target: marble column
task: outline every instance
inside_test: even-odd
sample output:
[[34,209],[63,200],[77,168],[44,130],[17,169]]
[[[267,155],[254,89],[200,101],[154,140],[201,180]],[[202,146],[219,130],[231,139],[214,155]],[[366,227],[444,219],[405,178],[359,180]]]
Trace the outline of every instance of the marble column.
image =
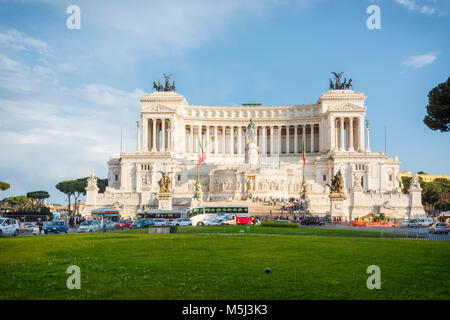
[[189,141],[189,143],[190,153],[194,153],[193,138],[194,140],[194,128],[192,124],[190,124]]
[[165,127],[166,119],[162,119],[162,123],[161,130],[162,131],[161,138],[161,146],[160,151],[165,151],[165,145],[166,139],[165,135],[166,137]]
[[169,119],[167,119],[167,130],[166,128],[167,134],[167,139],[166,137],[167,144],[166,142],[167,146],[167,150],[170,151],[171,149],[171,141],[172,137],[171,130],[171,120]]
[[226,126],[222,126],[222,152],[220,153],[225,154],[226,154]]
[[263,126],[262,137],[262,153],[266,155],[267,153],[267,133],[266,128],[267,127]]
[[353,139],[353,117],[349,117],[349,125],[348,129],[349,135],[348,133],[349,138],[348,151],[352,151],[354,150]]
[[281,153],[281,149],[282,151],[281,146],[281,127],[279,124],[278,129],[278,155],[282,154]]
[[288,125],[286,125],[286,154],[289,154],[290,152],[289,148],[290,146],[290,132],[289,134],[290,126]]
[[214,154],[218,155],[218,129],[217,125],[214,125]]
[[272,126],[270,126],[270,154],[273,155],[274,153],[273,137],[274,127]]
[[232,124],[230,127],[230,154],[234,154],[234,127]]
[[342,117],[339,118],[340,124],[340,142],[339,149],[340,151],[344,151],[344,118]]
[[206,154],[209,154],[210,152],[210,128],[209,123],[206,127],[206,136],[205,147],[204,145]]
[[156,131],[157,119],[153,118],[152,121],[152,146],[151,150],[154,151],[156,151]]
[[295,130],[294,135],[294,154],[297,154],[298,152],[298,125],[294,125],[294,132]]
[[317,131],[318,137],[318,146],[317,151],[320,152],[321,152],[322,141],[321,130],[321,124],[319,124],[321,123],[317,124],[318,132]]
[[335,119],[334,117],[330,115],[329,127],[330,133],[329,132],[330,142],[330,150],[335,150],[336,146],[336,132]]
[[369,131],[369,120],[366,120],[366,151],[369,152],[370,152],[370,148]]
[[364,149],[364,121],[362,116],[361,115],[358,119],[358,126],[359,130],[358,139],[358,151],[363,151]]
[[237,150],[237,154],[241,154],[242,152],[242,128],[240,125],[236,128],[238,128],[238,139]]
[[310,127],[310,153],[314,153],[314,124],[311,124]]
[[149,120],[144,117],[142,119],[142,150],[145,151],[143,152],[148,151],[148,124]]

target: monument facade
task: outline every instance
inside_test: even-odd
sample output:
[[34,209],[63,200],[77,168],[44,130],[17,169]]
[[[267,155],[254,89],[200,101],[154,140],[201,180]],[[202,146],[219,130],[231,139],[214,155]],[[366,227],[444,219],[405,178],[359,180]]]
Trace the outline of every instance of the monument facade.
[[[362,93],[351,90],[351,80],[341,83],[341,74],[336,74],[336,85],[330,80],[330,91],[323,93],[315,104],[305,105],[263,106],[259,104],[244,104],[240,106],[212,106],[190,105],[183,95],[175,92],[175,84],[169,84],[170,76],[166,76],[166,85],[154,83],[155,92],[141,97],[141,120],[137,125],[137,140],[136,151],[132,153],[121,153],[119,157],[110,158],[108,162],[108,186],[104,193],[99,193],[91,184],[87,190],[87,201],[83,213],[88,214],[92,209],[105,206],[121,206],[123,215],[131,216],[142,209],[159,208],[160,182],[164,174],[171,182],[169,193],[174,208],[183,208],[199,201],[195,198],[198,169],[201,186],[201,202],[228,201],[248,199],[252,197],[267,198],[299,198],[302,188],[303,173],[306,180],[310,212],[317,215],[324,215],[328,212],[348,220],[379,210],[384,206],[390,206],[397,218],[423,214],[420,185],[412,183],[409,194],[402,193],[400,186],[399,157],[388,158],[385,153],[370,151],[369,123],[365,118],[367,108],[365,104],[366,96]],[[330,186],[338,171],[342,177],[342,195],[339,199],[330,197]],[[206,155],[206,161],[198,168],[198,149],[203,148]],[[305,152],[305,166],[303,167],[303,148]]]

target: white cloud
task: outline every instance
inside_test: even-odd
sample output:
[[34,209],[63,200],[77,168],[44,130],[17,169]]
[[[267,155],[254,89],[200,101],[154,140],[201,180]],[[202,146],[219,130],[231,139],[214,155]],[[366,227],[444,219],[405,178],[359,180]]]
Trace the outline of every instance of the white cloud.
[[423,67],[432,63],[437,59],[437,56],[433,53],[429,53],[427,54],[415,56],[411,56],[406,60],[402,64],[409,67],[419,68]]
[[0,87],[18,93],[30,92],[41,89],[41,85],[53,85],[57,84],[57,80],[55,72],[51,68],[42,65],[28,66],[21,63],[6,56],[0,54]]
[[[402,5],[408,9],[412,11],[417,11],[421,13],[422,14],[428,15],[432,15],[436,13],[438,9],[437,8],[436,6],[430,7],[429,5],[425,4],[424,3],[424,0],[394,0],[398,3]],[[438,3],[437,2],[436,0],[427,0],[426,2],[431,2],[434,4]]]
[[22,50],[32,50],[37,52],[40,54],[46,55],[50,54],[50,49],[46,42],[41,40],[26,36],[25,34],[17,30],[10,30],[0,33],[0,46],[12,48],[12,49],[21,51]]
[[0,88],[2,92],[0,99],[0,148],[7,152],[7,156],[0,157],[0,171],[4,180],[16,185],[15,192],[24,193],[32,184],[39,183],[52,194],[59,193],[52,187],[60,180],[85,176],[92,171],[102,177],[106,176],[108,156],[119,154],[120,127],[124,125],[124,150],[132,151],[135,144],[135,123],[139,114],[139,98],[144,92],[139,89],[128,91],[97,83],[70,89],[60,85],[55,72],[43,60],[37,65],[21,63],[7,56],[0,55]]
[[120,107],[124,108],[137,105],[141,96],[145,94],[145,92],[139,89],[136,89],[131,92],[127,92],[123,90],[116,89],[106,85],[102,84],[90,84],[83,87],[80,91],[82,97],[88,100],[93,102],[98,105],[102,106],[115,107]]

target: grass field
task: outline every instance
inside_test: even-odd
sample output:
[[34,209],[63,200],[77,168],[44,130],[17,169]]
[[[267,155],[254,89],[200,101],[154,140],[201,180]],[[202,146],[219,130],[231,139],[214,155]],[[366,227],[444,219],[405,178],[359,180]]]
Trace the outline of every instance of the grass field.
[[[330,230],[315,228],[276,228],[252,227],[248,230],[242,227],[180,228],[177,234],[146,234],[145,230],[106,233],[38,236],[0,239],[0,299],[450,299],[450,283],[448,272],[450,268],[450,246],[449,242],[383,239],[379,238],[379,234],[362,231]],[[78,265],[81,270],[81,290],[68,290],[66,286],[67,277],[66,270],[69,265]],[[381,269],[381,290],[369,290],[366,286],[367,275],[366,270],[369,265],[378,265]],[[265,267],[271,267],[272,273],[264,274]],[[237,232],[242,229],[247,230],[243,235]]]

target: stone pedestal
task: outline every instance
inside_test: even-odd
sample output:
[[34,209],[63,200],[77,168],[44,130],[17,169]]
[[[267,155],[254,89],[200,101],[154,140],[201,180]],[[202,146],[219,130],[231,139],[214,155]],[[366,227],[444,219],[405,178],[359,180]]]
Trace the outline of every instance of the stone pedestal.
[[199,198],[193,197],[195,198],[192,198],[191,202],[191,206],[195,207],[200,206],[203,204],[202,197],[202,193],[200,193],[199,196]]
[[345,208],[344,203],[345,198],[343,194],[341,193],[334,193],[334,192],[330,194],[330,211],[331,217],[347,217]]
[[247,158],[247,163],[251,165],[257,165],[259,161],[258,154],[258,148],[256,144],[252,143],[250,143],[247,148],[248,148],[247,153],[248,151]]
[[173,196],[171,192],[167,192],[161,193],[162,192],[158,193],[158,209],[161,210],[172,210],[172,200]]

